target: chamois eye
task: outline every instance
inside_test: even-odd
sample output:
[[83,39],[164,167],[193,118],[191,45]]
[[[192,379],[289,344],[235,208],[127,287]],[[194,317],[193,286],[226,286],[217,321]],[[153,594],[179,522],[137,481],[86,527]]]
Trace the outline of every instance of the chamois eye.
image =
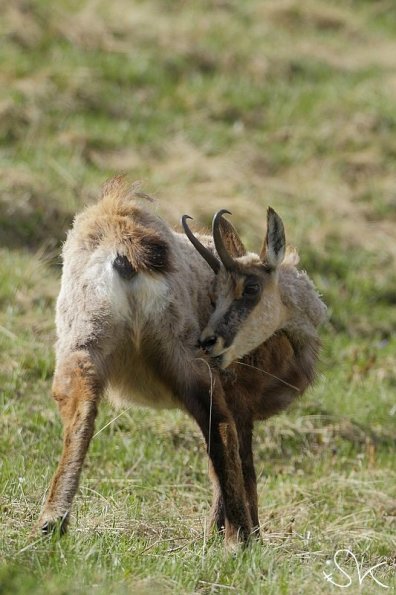
[[243,295],[254,296],[258,294],[260,290],[260,285],[257,283],[249,283],[247,284],[246,284],[243,291]]

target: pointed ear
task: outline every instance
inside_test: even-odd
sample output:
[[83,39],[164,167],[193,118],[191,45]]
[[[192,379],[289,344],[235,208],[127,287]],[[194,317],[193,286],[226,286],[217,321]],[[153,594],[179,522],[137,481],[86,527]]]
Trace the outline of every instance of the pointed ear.
[[276,212],[270,207],[267,209],[267,232],[263,247],[260,254],[260,259],[271,267],[274,268],[281,264],[284,258],[286,245],[284,228],[282,220]]
[[229,221],[221,217],[219,225],[221,233],[222,238],[225,246],[230,255],[234,257],[238,257],[243,256],[247,253],[246,249],[233,226]]

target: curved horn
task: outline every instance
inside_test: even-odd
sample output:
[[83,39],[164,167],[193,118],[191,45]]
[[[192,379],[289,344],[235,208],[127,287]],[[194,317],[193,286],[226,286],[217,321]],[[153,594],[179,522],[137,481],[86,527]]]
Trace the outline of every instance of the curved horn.
[[224,213],[231,214],[228,210],[222,209],[216,213],[213,219],[212,228],[212,232],[215,245],[216,249],[221,260],[226,270],[231,271],[235,270],[237,266],[235,261],[231,255],[228,252],[224,244],[221,234],[219,225],[222,217]]
[[190,229],[187,224],[186,219],[193,219],[188,215],[183,215],[181,221],[183,229],[186,235],[192,244],[199,253],[205,260],[215,273],[216,275],[220,269],[220,264],[216,257],[195,237]]

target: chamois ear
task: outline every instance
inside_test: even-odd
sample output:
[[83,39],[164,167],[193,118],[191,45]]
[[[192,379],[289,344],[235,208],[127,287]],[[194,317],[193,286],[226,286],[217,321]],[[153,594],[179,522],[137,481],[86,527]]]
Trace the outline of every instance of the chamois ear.
[[220,218],[219,225],[223,242],[227,250],[234,258],[237,257],[244,256],[247,252],[245,247],[234,227],[229,221],[224,218]]
[[267,209],[267,231],[266,236],[260,255],[260,259],[272,268],[275,268],[282,263],[284,258],[286,245],[284,228],[282,220],[276,212],[270,207]]

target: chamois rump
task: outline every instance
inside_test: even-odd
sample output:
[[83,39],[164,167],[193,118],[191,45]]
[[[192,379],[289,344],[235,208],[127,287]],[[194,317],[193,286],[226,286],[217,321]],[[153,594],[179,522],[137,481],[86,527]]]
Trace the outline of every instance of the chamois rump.
[[122,178],[115,178],[105,185],[101,200],[77,216],[64,244],[62,281],[56,309],[56,362],[52,393],[58,405],[64,428],[63,452],[39,520],[41,531],[46,534],[58,529],[62,533],[66,530],[71,507],[93,431],[99,400],[104,395],[116,405],[129,405],[134,402],[158,408],[179,407],[192,416],[200,428],[207,444],[213,488],[212,523],[223,532],[228,545],[246,541],[259,533],[256,480],[252,450],[253,421],[264,419],[283,409],[312,383],[319,344],[316,328],[325,317],[325,307],[306,274],[297,270],[296,252],[285,253],[285,241],[282,221],[272,209],[268,211],[267,234],[260,256],[247,252],[233,227],[220,211],[214,218],[213,238],[207,235],[194,236],[183,217],[184,234],[174,231],[133,196]]

